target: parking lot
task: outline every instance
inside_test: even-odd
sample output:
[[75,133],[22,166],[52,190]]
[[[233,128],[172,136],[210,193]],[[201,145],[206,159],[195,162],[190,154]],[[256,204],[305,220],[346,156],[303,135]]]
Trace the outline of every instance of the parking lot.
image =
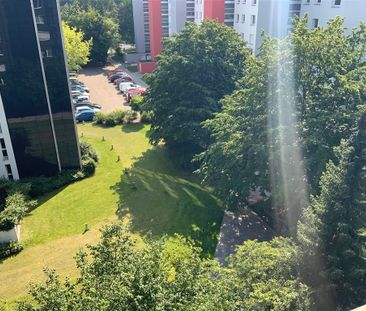
[[125,98],[120,94],[113,83],[109,83],[104,73],[109,70],[113,70],[115,68],[112,66],[108,66],[103,68],[86,68],[81,70],[79,76],[78,74],[78,79],[86,85],[90,90],[90,102],[98,104],[102,106],[102,112],[110,112],[117,109],[124,109],[129,110],[130,108],[127,103]]

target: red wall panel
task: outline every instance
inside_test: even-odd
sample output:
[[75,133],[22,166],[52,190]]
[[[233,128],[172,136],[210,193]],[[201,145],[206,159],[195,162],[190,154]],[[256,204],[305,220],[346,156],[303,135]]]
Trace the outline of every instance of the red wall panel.
[[220,23],[224,23],[225,4],[225,0],[204,0],[204,18],[207,19],[212,19],[216,20]]
[[157,55],[161,52],[162,48],[162,27],[161,4],[161,0],[149,0],[148,4],[149,12],[149,20],[150,26],[149,24],[150,36],[150,42],[151,56],[153,61],[155,61]]

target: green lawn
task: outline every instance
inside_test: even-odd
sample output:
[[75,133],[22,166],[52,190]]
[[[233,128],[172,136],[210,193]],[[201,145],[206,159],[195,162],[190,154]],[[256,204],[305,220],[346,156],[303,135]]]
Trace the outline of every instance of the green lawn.
[[[163,147],[151,147],[145,134],[149,128],[141,125],[132,125],[124,127],[106,128],[95,127],[91,125],[79,125],[79,136],[93,144],[99,155],[100,161],[95,176],[68,186],[56,192],[39,199],[40,205],[23,221],[22,238],[26,248],[17,256],[0,263],[0,299],[12,301],[25,295],[29,282],[43,280],[42,267],[47,266],[56,269],[62,276],[69,275],[74,278],[77,274],[73,258],[76,251],[87,243],[95,243],[99,236],[99,229],[103,224],[120,219],[130,223],[132,232],[138,236],[151,233],[155,236],[178,233],[193,238],[203,247],[205,254],[212,254],[216,245],[218,232],[223,213],[221,204],[208,189],[201,187],[194,176],[176,168],[169,159]],[[82,235],[86,222],[92,230]],[[130,168],[129,173],[124,174],[124,168]],[[119,155],[121,161],[116,161]]]

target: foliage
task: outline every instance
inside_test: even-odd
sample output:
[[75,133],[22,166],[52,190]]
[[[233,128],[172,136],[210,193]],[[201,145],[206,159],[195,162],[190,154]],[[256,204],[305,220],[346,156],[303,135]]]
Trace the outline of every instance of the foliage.
[[189,164],[194,154],[200,152],[206,148],[209,142],[208,130],[202,127],[201,122],[213,117],[214,113],[221,110],[220,99],[233,91],[236,82],[243,74],[245,60],[249,54],[244,43],[233,29],[213,21],[205,21],[199,26],[192,24],[187,25],[181,32],[168,39],[164,43],[164,49],[158,58],[159,67],[148,77],[149,91],[146,97],[146,110],[154,112],[151,124],[151,142],[157,144],[163,139],[167,146],[183,164]]
[[94,174],[96,169],[96,162],[91,158],[85,158],[87,159],[82,159],[82,170],[85,175],[86,176],[88,177]]
[[98,112],[95,116],[95,124],[101,125],[107,127],[112,127],[116,125],[121,125],[124,123],[127,113],[126,111],[122,110],[115,110],[115,111],[108,113],[104,113]]
[[24,194],[18,192],[10,195],[6,198],[4,210],[0,214],[0,231],[6,231],[12,229],[14,225],[18,225],[32,207],[36,205],[36,201],[28,201]]
[[24,247],[23,246],[22,244],[17,242],[12,241],[10,242],[4,243],[0,243],[0,260],[2,260],[15,255],[22,251]]
[[[104,63],[108,56],[109,49],[115,47],[119,38],[118,31],[118,25],[114,19],[103,15],[94,8],[91,8],[83,11],[78,4],[73,4],[77,7],[68,7],[63,15],[68,25],[75,28],[79,31],[83,32],[86,40],[88,41],[92,39],[93,44],[91,49],[90,56],[91,61],[98,63]],[[67,14],[70,10],[71,14]]]
[[118,6],[118,9],[117,18],[119,22],[119,31],[123,41],[127,43],[134,43],[135,38],[134,37],[134,32],[133,13],[132,0],[120,0],[120,2]]
[[[324,163],[330,159],[334,158],[333,147],[337,146],[343,138],[348,138],[365,101],[366,91],[365,58],[361,56],[366,54],[365,25],[362,25],[347,36],[343,34],[343,26],[341,18],[335,18],[327,27],[313,30],[306,29],[306,19],[300,20],[295,27],[293,36],[283,41],[265,37],[264,42],[257,56],[248,58],[245,65],[244,77],[239,81],[233,94],[222,100],[223,111],[216,114],[214,119],[204,122],[204,127],[210,131],[213,142],[197,159],[202,162],[199,171],[205,184],[212,185],[231,209],[248,203],[247,199],[253,190],[259,190],[271,209],[267,213],[277,220],[287,222],[287,215],[291,218],[291,223],[294,227],[305,203],[307,179],[311,182],[311,191],[316,192],[320,173],[324,168]],[[287,191],[290,197],[285,196],[286,187],[290,187],[293,191]],[[292,205],[292,209],[287,208],[288,201]],[[305,159],[300,156],[304,153]]]
[[141,114],[141,122],[147,124],[151,123],[151,121],[153,117],[153,113],[150,111],[143,111]]
[[125,118],[125,122],[128,124],[132,123],[137,119],[137,115],[138,116],[136,111],[127,111]]
[[347,310],[366,303],[366,259],[364,238],[360,236],[360,231],[364,228],[366,220],[366,195],[365,191],[366,179],[366,113],[361,119],[357,130],[352,136],[348,143],[344,141],[337,150],[338,158],[337,163],[329,162],[320,182],[321,194],[313,198],[311,206],[305,212],[299,227],[298,238],[302,252],[303,278],[317,290],[320,310],[333,310],[337,308]]
[[81,67],[89,62],[90,50],[92,46],[92,38],[88,41],[84,41],[84,34],[80,31],[78,31],[74,28],[69,27],[65,22],[62,22],[62,27],[64,36],[65,46],[67,58],[68,67],[70,71],[78,71]]
[[138,112],[142,112],[142,109],[144,101],[144,97],[142,96],[135,96],[133,97],[132,97],[130,102],[129,104],[132,110]]
[[80,148],[81,158],[84,159],[90,158],[94,160],[96,162],[98,162],[98,155],[95,150],[91,145],[91,144],[85,141],[80,141]]
[[229,268],[221,268],[213,261],[200,259],[200,250],[181,237],[165,238],[155,241],[146,241],[144,248],[134,246],[136,242],[121,225],[110,225],[103,228],[101,241],[95,246],[88,246],[88,251],[80,251],[75,260],[81,275],[75,283],[68,281],[62,282],[54,271],[46,271],[47,281],[43,284],[33,285],[31,293],[36,305],[24,304],[19,306],[19,310],[56,310],[73,309],[87,310],[91,309],[108,310],[221,310],[227,311],[260,309],[281,310],[310,310],[309,293],[307,287],[296,280],[291,267],[291,258],[294,253],[292,246],[289,242],[279,239],[269,243],[246,242],[230,260]]

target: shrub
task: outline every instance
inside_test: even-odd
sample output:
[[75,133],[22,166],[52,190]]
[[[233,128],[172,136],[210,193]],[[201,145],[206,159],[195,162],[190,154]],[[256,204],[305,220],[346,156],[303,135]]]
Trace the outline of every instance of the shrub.
[[24,194],[20,193],[15,193],[10,195],[6,199],[5,204],[5,208],[0,214],[0,231],[6,231],[12,229],[15,225],[19,224],[21,220],[25,217],[27,213],[32,207],[36,205],[36,201],[28,201]]
[[91,158],[96,162],[98,162],[98,156],[96,152],[89,143],[85,141],[81,141],[80,143],[80,147],[81,157],[82,159]]
[[153,116],[153,112],[149,111],[148,113],[148,111],[144,111],[143,113],[142,111],[141,118],[141,122],[144,123],[151,123],[152,118]]
[[14,241],[9,241],[11,242],[4,243],[0,243],[0,260],[3,259],[4,259],[17,254],[21,251],[22,251],[24,247],[23,246],[22,244]]
[[82,170],[86,177],[89,176],[93,175],[95,172],[96,166],[96,162],[91,158],[86,159],[82,160]]
[[125,118],[125,122],[128,124],[132,123],[135,119],[136,121],[137,116],[137,112],[135,111],[128,111],[126,114]]
[[141,112],[142,110],[143,103],[144,101],[144,97],[142,96],[135,96],[133,97],[132,97],[130,102],[130,106],[133,111]]
[[106,114],[99,112],[98,112],[95,117],[95,124],[100,125],[107,127],[112,127],[116,125],[121,125],[123,124],[126,113],[126,111],[120,110],[116,110],[110,113]]

